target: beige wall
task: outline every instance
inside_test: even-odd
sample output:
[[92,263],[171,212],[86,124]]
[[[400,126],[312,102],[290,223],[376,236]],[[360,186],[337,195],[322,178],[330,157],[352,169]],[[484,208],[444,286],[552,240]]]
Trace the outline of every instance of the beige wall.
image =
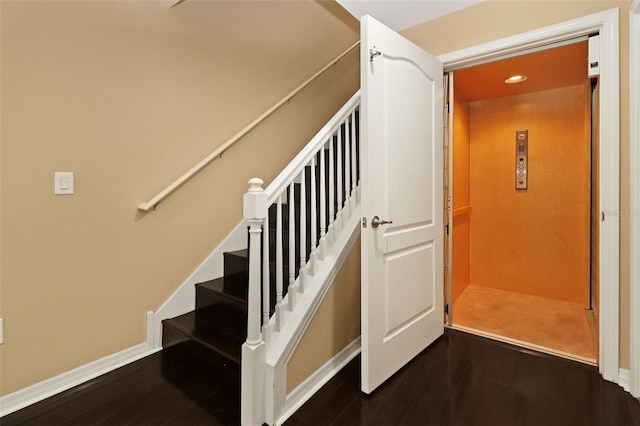
[[300,342],[287,366],[287,392],[290,392],[360,335],[360,315],[361,307],[360,286],[361,280],[360,257],[360,242],[358,241],[350,253],[343,266]]
[[[257,175],[269,181],[319,127],[359,87],[356,51],[169,199],[153,213],[140,214],[134,206],[146,200],[357,39],[359,24],[332,2],[186,2],[170,10],[158,2],[0,2],[1,76],[0,221],[0,313],[5,320],[5,344],[0,346],[0,396],[144,341],[144,312],[156,309],[241,219],[240,199],[249,177]],[[629,158],[628,74],[628,2],[595,1],[489,1],[404,31],[404,35],[436,55],[615,7],[621,8],[621,158]],[[288,373],[290,390],[349,342],[328,336],[336,329],[311,330],[292,359]],[[621,368],[629,367],[629,222],[626,216],[621,221]],[[76,196],[53,197],[53,171],[76,172]],[[629,164],[621,162],[621,210],[629,208]],[[305,356],[309,342],[326,341],[331,350],[318,357]],[[317,316],[337,314],[342,296],[326,300]],[[350,259],[344,267],[354,281],[353,269],[360,261]],[[353,297],[354,288],[335,285]],[[360,325],[357,317],[346,322]],[[356,310],[341,311],[348,316]]]
[[[359,87],[358,51],[353,53],[162,204],[153,212],[143,215],[135,206],[145,201],[358,39],[358,23],[333,3],[297,2],[186,2],[171,9],[156,1],[102,2],[1,2],[2,72],[1,185],[1,312],[5,322],[5,342],[0,348],[1,396],[140,343],[145,340],[145,312],[157,309],[241,220],[241,198],[249,178],[258,175],[268,182]],[[53,196],[53,171],[75,171],[75,196]]]
[[[629,158],[629,54],[629,13],[631,1],[498,1],[490,0],[452,14],[424,23],[403,31],[403,35],[433,54],[437,55],[450,52],[550,25],[613,8],[620,8],[620,90],[621,120],[620,124],[621,146],[621,184],[620,205],[621,211],[629,211],[630,199],[629,186],[630,182],[629,163],[623,159]],[[629,306],[630,224],[628,215],[623,215],[621,219],[620,238],[620,368],[629,368]]]

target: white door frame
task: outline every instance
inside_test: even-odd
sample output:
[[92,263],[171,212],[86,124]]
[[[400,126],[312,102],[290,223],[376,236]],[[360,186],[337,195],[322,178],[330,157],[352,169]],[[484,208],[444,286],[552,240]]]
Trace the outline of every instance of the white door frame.
[[640,170],[637,169],[640,164],[640,124],[637,119],[640,112],[640,83],[638,79],[640,72],[640,0],[633,0],[630,11],[630,37],[629,41],[630,47],[629,54],[630,69],[629,69],[630,99],[630,205],[631,242],[630,263],[630,384],[630,392],[635,397],[640,397],[640,265],[638,265],[638,259],[640,255],[640,193]]
[[619,12],[617,8],[547,27],[438,56],[444,63],[445,71],[492,61],[499,57],[545,46],[552,43],[599,32],[601,41],[600,74],[600,157],[599,174],[600,182],[599,201],[600,209],[606,219],[599,226],[599,256],[600,268],[599,285],[600,303],[599,334],[599,371],[606,380],[619,383],[619,264],[619,191],[620,185],[619,172],[620,128],[619,93]]

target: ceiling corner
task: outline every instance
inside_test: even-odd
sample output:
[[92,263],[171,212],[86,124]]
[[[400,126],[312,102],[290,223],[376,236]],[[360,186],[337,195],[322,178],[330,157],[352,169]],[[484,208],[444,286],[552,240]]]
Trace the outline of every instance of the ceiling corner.
[[370,0],[335,0],[350,13],[359,20],[363,15],[370,15],[395,31],[400,31],[418,24],[429,21],[479,3],[486,0]]

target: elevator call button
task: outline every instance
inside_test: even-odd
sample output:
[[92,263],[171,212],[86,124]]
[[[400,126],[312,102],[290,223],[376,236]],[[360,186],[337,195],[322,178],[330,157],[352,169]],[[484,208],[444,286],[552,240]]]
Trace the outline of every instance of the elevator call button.
[[516,133],[516,184],[516,190],[526,190],[528,181],[528,130],[517,130]]

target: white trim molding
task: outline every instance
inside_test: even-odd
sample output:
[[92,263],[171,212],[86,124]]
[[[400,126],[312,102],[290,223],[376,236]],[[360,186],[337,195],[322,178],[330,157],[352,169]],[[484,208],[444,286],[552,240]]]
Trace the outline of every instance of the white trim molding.
[[[336,237],[335,241],[326,254],[325,260],[318,265],[318,269],[313,277],[314,281],[296,303],[296,308],[289,315],[287,321],[274,340],[267,352],[265,360],[265,421],[269,424],[276,424],[284,415],[282,410],[293,405],[287,404],[286,383],[286,372],[288,364],[296,349],[335,280],[360,236],[360,204],[358,204],[342,230]],[[359,189],[355,196],[359,201]],[[285,416],[291,416],[292,412]]]
[[640,397],[640,260],[640,169],[640,123],[638,118],[640,114],[640,0],[634,0],[630,9],[629,62],[630,106],[630,217],[631,232],[630,265],[630,358],[629,385],[630,393],[635,397]]
[[629,370],[624,369],[620,368],[622,369],[619,369],[619,378],[618,385],[624,389],[625,391],[630,392],[631,384],[631,375]]
[[619,204],[620,181],[619,174],[620,129],[619,36],[619,10],[616,8],[591,15],[532,31],[439,56],[444,64],[445,71],[466,67],[494,60],[505,55],[511,55],[570,39],[598,32],[602,43],[601,53],[600,96],[601,101],[600,116],[600,174],[599,206],[605,220],[600,223],[599,238],[600,289],[599,348],[599,371],[605,379],[617,383],[619,379]]
[[147,341],[79,367],[54,377],[4,396],[0,398],[0,417],[7,415],[86,382],[159,351],[153,347],[153,312],[147,312]]
[[330,380],[344,367],[361,352],[361,338],[358,337],[316,371],[287,395],[281,414],[275,425],[281,425],[307,401]]

